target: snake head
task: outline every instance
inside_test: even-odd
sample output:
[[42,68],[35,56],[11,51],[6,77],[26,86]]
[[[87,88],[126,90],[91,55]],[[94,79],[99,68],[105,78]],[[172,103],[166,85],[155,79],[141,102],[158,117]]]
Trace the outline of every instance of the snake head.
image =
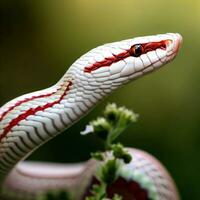
[[152,36],[138,37],[131,39],[121,41],[112,43],[105,44],[94,49],[93,49],[84,55],[75,62],[69,71],[73,72],[75,80],[79,79],[79,86],[83,86],[87,89],[95,91],[95,90],[99,93],[105,94],[116,88],[121,85],[130,81],[147,73],[155,70],[166,64],[174,59],[178,52],[182,39],[181,35],[177,33],[169,33],[165,34],[155,35]]

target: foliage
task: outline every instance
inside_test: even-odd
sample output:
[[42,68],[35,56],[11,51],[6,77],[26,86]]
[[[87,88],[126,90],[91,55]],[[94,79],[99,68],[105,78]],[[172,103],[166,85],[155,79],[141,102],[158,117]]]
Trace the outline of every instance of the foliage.
[[[102,161],[102,165],[98,170],[96,175],[100,183],[101,184],[96,184],[92,186],[91,195],[85,199],[88,200],[104,200],[108,199],[106,195],[106,189],[108,185],[115,181],[117,177],[117,173],[121,166],[130,162],[132,158],[131,156],[121,143],[113,143],[117,138],[131,123],[137,120],[138,115],[129,110],[124,107],[117,107],[115,103],[107,105],[107,106],[104,112],[104,116],[100,117],[93,121],[87,126],[85,131],[81,133],[86,134],[92,132],[102,139],[105,145],[105,150],[101,152],[100,151],[90,154],[93,158],[99,161]],[[121,200],[122,198],[116,194],[111,200]]]
[[94,133],[98,135],[103,141],[104,139],[106,149],[109,150],[111,149],[111,145],[115,140],[131,123],[136,121],[138,116],[138,115],[129,110],[124,107],[120,107],[118,108],[115,103],[111,103],[113,104],[108,104],[104,112],[104,116],[99,118],[98,118],[90,123],[94,130]]

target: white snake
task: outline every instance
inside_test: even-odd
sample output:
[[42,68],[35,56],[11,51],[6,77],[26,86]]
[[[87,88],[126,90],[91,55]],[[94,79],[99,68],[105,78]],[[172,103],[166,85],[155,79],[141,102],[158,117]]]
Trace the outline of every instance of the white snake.
[[[93,49],[74,62],[63,77],[53,86],[44,90],[39,91],[21,96],[9,102],[0,108],[0,171],[1,199],[6,199],[7,195],[10,199],[14,194],[14,199],[24,197],[21,199],[35,199],[38,194],[53,189],[58,189],[67,188],[79,190],[81,182],[86,174],[90,174],[90,164],[74,166],[64,165],[58,164],[22,162],[23,159],[44,143],[69,127],[87,113],[104,97],[120,86],[147,73],[155,70],[174,59],[179,49],[182,38],[179,34],[171,33],[166,34],[134,38],[113,43],[106,44]],[[150,196],[153,190],[157,196],[148,199],[171,200],[178,200],[179,198],[172,180],[163,167],[152,157],[146,153],[139,150],[130,149],[130,153],[133,154],[134,159],[128,168],[133,171],[132,179],[140,184],[143,188],[147,190]],[[149,181],[151,186],[144,184]],[[142,175],[137,177],[138,174]]]

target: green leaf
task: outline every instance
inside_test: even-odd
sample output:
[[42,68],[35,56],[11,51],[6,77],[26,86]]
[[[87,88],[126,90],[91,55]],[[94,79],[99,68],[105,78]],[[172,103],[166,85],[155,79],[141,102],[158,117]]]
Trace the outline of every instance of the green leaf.
[[130,162],[132,160],[132,156],[126,151],[128,150],[125,150],[123,145],[119,143],[117,144],[113,144],[111,147],[111,148],[113,152],[113,154],[116,159],[119,158],[117,159],[122,159],[126,164]]
[[103,153],[99,151],[97,152],[91,153],[91,157],[94,159],[101,161],[105,160],[104,159]]
[[116,178],[116,175],[119,168],[119,163],[116,159],[113,159],[109,160],[103,165],[101,169],[100,180],[101,180],[105,183],[107,184],[111,184]]
[[94,184],[91,191],[92,195],[92,196],[87,197],[86,200],[103,200],[101,199],[105,198],[106,192],[106,188],[105,184],[101,184],[99,185],[95,184],[95,186]]
[[113,200],[122,200],[122,197],[117,194],[116,193],[112,199]]
[[112,128],[108,121],[105,118],[101,117],[100,118],[96,118],[98,119],[93,121],[89,124],[92,125],[94,129],[94,133],[98,135],[98,138],[99,136],[102,140],[106,140],[109,133]]
[[110,103],[112,104],[108,104],[105,109],[104,114],[105,118],[110,122],[113,124],[115,124],[118,119],[119,115],[118,109],[115,103]]

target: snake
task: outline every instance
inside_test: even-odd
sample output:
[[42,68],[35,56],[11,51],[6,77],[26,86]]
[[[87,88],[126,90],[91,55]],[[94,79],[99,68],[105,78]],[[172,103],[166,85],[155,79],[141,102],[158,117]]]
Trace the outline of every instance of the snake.
[[[138,37],[110,43],[104,44],[93,49],[83,55],[72,64],[62,78],[54,85],[45,89],[20,96],[8,102],[0,108],[0,177],[1,199],[18,199],[33,200],[37,199],[38,195],[54,189],[68,189],[77,192],[88,188],[88,184],[86,180],[90,180],[92,168],[96,165],[91,161],[85,163],[71,164],[46,163],[38,162],[24,161],[32,152],[51,139],[68,128],[84,116],[101,100],[113,91],[121,86],[160,68],[174,59],[179,51],[182,40],[182,36],[177,33],[167,33],[154,35]],[[179,200],[179,196],[175,185],[170,175],[161,163],[155,158],[142,150],[130,148],[129,151],[134,159],[121,171],[121,178],[127,183],[135,183],[136,187],[135,192],[133,186],[130,192],[136,200],[150,199],[165,200]],[[83,195],[78,198],[84,199]]]

